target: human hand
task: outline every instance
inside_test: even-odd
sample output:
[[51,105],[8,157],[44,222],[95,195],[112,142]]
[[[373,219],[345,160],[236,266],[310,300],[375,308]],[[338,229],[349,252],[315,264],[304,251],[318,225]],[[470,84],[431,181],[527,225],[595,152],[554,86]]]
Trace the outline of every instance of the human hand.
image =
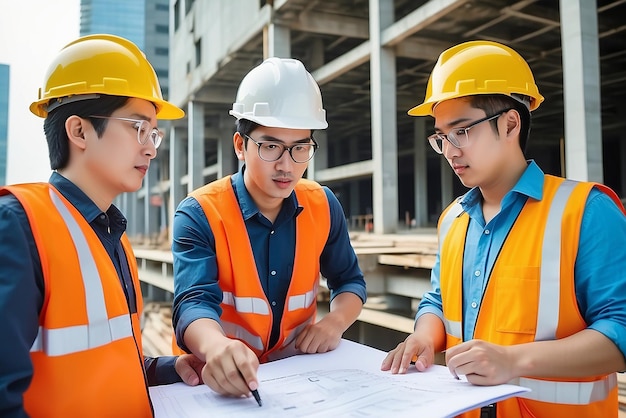
[[260,363],[255,353],[251,350],[241,341],[224,337],[223,340],[215,343],[205,357],[206,364],[202,371],[202,377],[205,384],[215,391],[226,396],[250,396],[252,390],[258,389],[257,372]]
[[332,316],[328,315],[318,322],[307,326],[296,338],[295,343],[295,348],[301,352],[310,354],[315,353],[322,353],[334,350],[339,344],[343,333],[341,326],[335,323]]
[[179,376],[182,378],[183,382],[191,386],[195,386],[201,383],[202,370],[205,364],[202,360],[198,359],[194,354],[184,354],[179,356],[178,356],[175,362],[175,369]]
[[455,375],[465,375],[469,382],[476,385],[496,385],[505,383],[516,377],[514,371],[515,360],[509,347],[497,345],[480,340],[471,340],[452,347],[446,350],[446,363],[451,372]]
[[419,337],[416,333],[410,335],[394,349],[389,352],[381,364],[381,370],[386,371],[391,370],[391,374],[404,374],[408,369],[413,360],[418,371],[424,371],[433,364],[435,359],[434,348],[432,342]]

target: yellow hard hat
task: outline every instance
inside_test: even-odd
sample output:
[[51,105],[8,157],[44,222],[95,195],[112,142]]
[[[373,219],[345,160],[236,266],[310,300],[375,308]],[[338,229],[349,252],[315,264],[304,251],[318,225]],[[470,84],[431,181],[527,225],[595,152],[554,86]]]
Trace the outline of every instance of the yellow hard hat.
[[426,96],[423,103],[409,110],[408,114],[414,116],[432,116],[433,106],[442,101],[466,96],[483,94],[523,95],[531,98],[529,110],[534,111],[544,99],[539,92],[532,73],[528,64],[518,53],[509,47],[496,42],[486,41],[471,41],[454,46],[441,53],[432,71],[427,85]]
[[157,75],[141,50],[129,40],[109,34],[96,34],[78,38],[64,47],[50,65],[45,75],[43,87],[39,89],[39,99],[30,105],[30,111],[37,116],[46,117],[49,111],[61,105],[84,99],[95,98],[100,94],[144,99],[155,104],[158,119],[178,119],[184,117],[184,111],[163,99]]

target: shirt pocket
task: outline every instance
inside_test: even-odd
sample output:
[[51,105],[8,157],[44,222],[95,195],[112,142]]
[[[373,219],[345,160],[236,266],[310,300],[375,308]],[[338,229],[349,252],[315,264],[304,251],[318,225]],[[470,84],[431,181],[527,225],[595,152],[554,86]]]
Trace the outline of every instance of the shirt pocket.
[[496,282],[495,291],[495,314],[496,328],[498,332],[523,334],[535,334],[536,330],[539,295],[539,283],[540,267],[510,266],[503,268]]

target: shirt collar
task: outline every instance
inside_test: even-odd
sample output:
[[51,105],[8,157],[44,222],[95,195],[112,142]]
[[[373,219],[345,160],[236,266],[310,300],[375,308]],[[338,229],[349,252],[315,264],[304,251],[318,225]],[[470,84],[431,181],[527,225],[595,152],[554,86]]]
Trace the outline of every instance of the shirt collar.
[[[506,206],[513,198],[516,193],[536,200],[541,200],[543,192],[544,173],[539,167],[534,160],[529,160],[525,171],[515,185],[504,197],[502,203],[502,207]],[[461,198],[460,202],[464,210],[467,212],[471,209],[469,208],[478,206],[482,200],[482,196],[479,187],[474,187]]]
[[[68,179],[55,171],[51,174],[49,182],[78,210],[88,223],[92,223],[95,219],[103,213],[100,209],[81,189]],[[126,226],[126,219],[116,206],[112,205],[105,211],[110,223],[116,225],[122,225],[124,230]]]
[[[244,178],[245,165],[243,165],[239,172],[232,175],[231,180],[232,185],[244,219],[247,220],[256,215],[259,214],[259,209],[249,193],[245,185]],[[302,208],[299,205],[296,196],[295,191],[293,191],[288,197],[283,200],[283,204],[281,210],[281,218],[286,211],[289,216],[294,216],[301,212]]]

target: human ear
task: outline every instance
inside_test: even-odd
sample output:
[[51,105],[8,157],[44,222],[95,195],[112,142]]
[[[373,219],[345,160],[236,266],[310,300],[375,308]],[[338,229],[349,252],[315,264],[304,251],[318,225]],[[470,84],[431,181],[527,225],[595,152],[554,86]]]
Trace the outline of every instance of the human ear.
[[70,144],[82,149],[86,149],[85,127],[86,129],[85,120],[75,115],[71,115],[65,122],[65,128]]
[[244,140],[240,133],[239,132],[235,132],[233,136],[233,140],[234,150],[237,157],[239,161],[244,161]]
[[521,129],[521,119],[520,114],[516,110],[512,109],[505,113],[506,131],[508,137],[519,136]]

